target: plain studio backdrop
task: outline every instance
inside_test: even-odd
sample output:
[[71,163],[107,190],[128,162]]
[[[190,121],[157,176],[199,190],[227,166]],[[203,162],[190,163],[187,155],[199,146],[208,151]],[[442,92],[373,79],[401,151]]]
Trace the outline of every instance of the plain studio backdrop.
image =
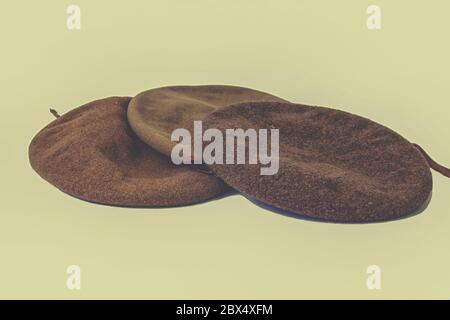
[[[132,95],[153,87],[183,84],[224,84],[244,86],[266,91],[294,102],[334,107],[370,118],[395,130],[411,141],[420,144],[440,163],[449,166],[450,108],[449,102],[450,46],[448,40],[450,2],[446,1],[421,2],[376,0],[382,19],[382,30],[369,30],[366,25],[368,1],[285,0],[243,1],[173,0],[112,2],[108,1],[5,1],[0,12],[2,112],[0,120],[1,159],[0,298],[376,298],[450,298],[450,217],[449,206],[450,180],[434,172],[433,198],[427,209],[417,216],[394,222],[363,225],[349,225],[322,223],[292,218],[265,210],[238,195],[189,207],[165,209],[128,209],[95,205],[72,198],[43,181],[29,166],[27,148],[32,137],[54,118],[47,110],[52,107],[62,114],[90,100],[113,95]],[[66,8],[75,3],[81,10],[81,30],[68,30]],[[69,290],[66,286],[69,265],[79,266],[81,271],[81,290]],[[370,264],[381,267],[381,290],[369,290],[366,284]]]

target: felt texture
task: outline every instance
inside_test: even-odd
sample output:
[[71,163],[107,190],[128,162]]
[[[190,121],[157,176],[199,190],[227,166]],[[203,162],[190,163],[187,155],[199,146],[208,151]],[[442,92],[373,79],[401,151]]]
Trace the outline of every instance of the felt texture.
[[368,119],[345,112],[328,108],[285,103],[263,102],[237,104],[212,113],[204,121],[205,128],[217,128],[224,132],[228,128],[279,129],[279,153],[280,161],[278,173],[274,175],[260,176],[260,164],[216,164],[210,165],[211,170],[233,188],[257,200],[280,209],[312,218],[336,222],[373,222],[397,219],[414,213],[423,207],[430,197],[432,188],[432,176],[426,160],[419,150],[396,132]]
[[65,114],[53,121],[34,137],[29,147],[29,159],[32,167],[40,176],[64,192],[81,199],[97,203],[121,206],[152,207],[187,205],[204,201],[220,195],[229,188],[216,177],[193,170],[191,166],[175,166],[170,159],[157,152],[138,139],[129,126],[127,120],[127,107],[131,97],[111,97],[88,103]]
[[247,102],[266,101],[288,102],[285,100],[267,93],[247,88],[234,86],[214,85],[204,85],[202,86],[172,86],[153,89],[140,93],[131,100],[128,110],[128,118],[130,125],[136,134],[145,142],[153,148],[166,155],[170,156],[173,147],[177,142],[171,141],[171,135],[174,130],[178,128],[184,128],[193,133],[193,127],[194,121],[203,120],[208,114],[232,104]]

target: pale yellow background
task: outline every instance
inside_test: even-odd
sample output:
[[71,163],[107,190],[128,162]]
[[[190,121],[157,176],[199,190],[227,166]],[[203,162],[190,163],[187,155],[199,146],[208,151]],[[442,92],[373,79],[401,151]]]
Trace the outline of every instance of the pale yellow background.
[[[62,113],[91,100],[112,95],[133,95],[145,89],[172,84],[233,84],[264,90],[292,101],[336,107],[368,117],[392,128],[411,140],[420,144],[440,163],[450,165],[449,138],[450,45],[448,39],[450,28],[450,1],[364,0],[346,1],[291,0],[279,1],[196,0],[126,1],[75,0],[82,10],[82,30],[67,31],[66,22],[68,1],[10,1],[3,1],[0,12],[1,150],[0,298],[450,298],[450,180],[434,173],[434,194],[428,209],[418,216],[395,222],[367,225],[344,225],[312,222],[290,218],[261,209],[239,196],[184,208],[135,210],[95,205],[71,198],[42,180],[28,165],[27,146],[36,132],[53,119],[47,109],[52,106]],[[82,290],[70,292],[65,286],[66,268],[71,263],[82,267]],[[382,8],[382,31],[369,31],[366,27],[366,7],[374,2]],[[382,269],[382,290],[372,292],[366,288],[366,266],[377,263]]]

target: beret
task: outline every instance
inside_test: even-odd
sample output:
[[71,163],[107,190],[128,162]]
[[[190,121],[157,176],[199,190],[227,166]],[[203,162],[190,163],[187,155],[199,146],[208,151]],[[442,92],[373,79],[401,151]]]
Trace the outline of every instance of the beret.
[[170,159],[156,151],[141,141],[131,129],[127,121],[127,108],[131,97],[110,97],[88,103],[69,112],[56,119],[44,128],[33,138],[29,147],[29,160],[32,167],[41,177],[64,192],[78,198],[97,203],[120,206],[156,207],[186,205],[201,202],[218,196],[229,189],[222,181],[211,175],[194,170],[192,166],[175,166]]
[[273,95],[252,89],[242,87],[221,85],[202,85],[200,86],[172,86],[153,89],[140,93],[131,100],[128,110],[128,120],[131,127],[136,134],[145,142],[153,148],[166,155],[170,156],[172,149],[176,143],[171,140],[171,135],[174,130],[179,128],[183,128],[193,132],[193,123],[204,119],[208,114],[232,104],[247,102],[266,101],[287,102],[287,101]]
[[[315,219],[337,222],[349,222],[356,223],[392,220],[411,215],[424,206],[430,197],[432,188],[432,179],[429,162],[420,150],[400,135],[388,128],[368,119],[342,111],[329,108],[297,104],[270,102],[255,102],[232,105],[209,114],[204,121],[205,128],[216,128],[225,134],[226,128],[256,129],[277,128],[279,132],[279,168],[277,173],[272,175],[261,175],[260,164],[209,164],[210,170],[232,187],[252,199],[285,211]],[[248,154],[248,143],[246,149]]]

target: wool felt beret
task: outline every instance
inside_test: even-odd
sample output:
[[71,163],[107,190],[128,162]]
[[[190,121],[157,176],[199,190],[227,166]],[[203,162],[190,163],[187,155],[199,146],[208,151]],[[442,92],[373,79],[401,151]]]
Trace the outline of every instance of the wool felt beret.
[[205,128],[217,128],[223,132],[228,128],[257,129],[277,128],[279,132],[279,171],[273,175],[260,175],[260,164],[213,164],[209,166],[214,173],[238,191],[265,204],[293,213],[316,219],[337,222],[373,222],[397,219],[413,214],[427,204],[432,190],[432,178],[430,166],[448,176],[448,168],[438,168],[419,146],[414,145],[392,130],[371,120],[349,113],[329,108],[286,103],[266,102],[258,103],[244,103],[226,107],[208,115],[204,122]]
[[131,127],[136,134],[145,142],[153,148],[169,156],[176,142],[171,141],[171,135],[174,130],[180,128],[188,129],[192,134],[194,121],[203,120],[208,114],[232,104],[247,102],[266,101],[287,102],[287,101],[273,95],[252,89],[234,86],[216,85],[204,85],[202,86],[174,86],[158,88],[145,91],[132,98],[128,110],[128,119]]
[[29,147],[29,158],[31,165],[40,176],[64,192],[81,199],[97,203],[121,206],[154,207],[187,205],[204,201],[220,195],[229,188],[216,177],[194,170],[187,166],[175,166],[170,159],[149,147],[138,138],[131,129],[127,121],[127,108],[131,97],[112,97],[88,103],[69,112],[56,119],[39,132],[33,139]]

